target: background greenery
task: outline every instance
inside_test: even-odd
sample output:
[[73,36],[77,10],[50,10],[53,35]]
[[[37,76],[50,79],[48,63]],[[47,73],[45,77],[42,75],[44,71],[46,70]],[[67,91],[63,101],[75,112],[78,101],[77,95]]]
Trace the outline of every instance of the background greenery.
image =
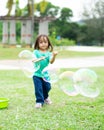
[[[71,18],[73,18],[73,11],[69,8],[63,7],[65,8],[61,8],[52,4],[52,3],[45,0],[43,0],[41,1],[34,4],[34,16],[37,17],[53,17],[56,19],[50,22],[49,23],[49,35],[53,40],[57,39],[58,36],[60,36],[61,40],[65,40],[62,44],[62,46],[64,42],[64,45],[70,45],[70,42],[66,42],[66,40],[73,41],[74,44],[81,45],[88,45],[88,46],[92,45],[103,46],[104,44],[104,28],[103,30],[104,24],[104,0],[94,1],[90,4],[91,3],[85,4],[81,13],[82,19],[79,21],[72,21]],[[7,3],[6,7],[8,10],[7,16],[11,16],[11,12],[14,5],[15,7],[15,16],[23,16],[28,17],[32,16],[32,5],[29,3],[32,3],[32,0],[28,0],[27,4],[24,8],[20,8],[19,5],[19,0],[8,0]],[[16,25],[17,29],[16,31],[17,37],[17,43],[20,44],[20,36],[21,24],[18,20]],[[38,34],[39,26],[38,22],[36,21],[35,20],[34,27],[34,40]],[[0,21],[0,41],[2,41],[2,21]]]

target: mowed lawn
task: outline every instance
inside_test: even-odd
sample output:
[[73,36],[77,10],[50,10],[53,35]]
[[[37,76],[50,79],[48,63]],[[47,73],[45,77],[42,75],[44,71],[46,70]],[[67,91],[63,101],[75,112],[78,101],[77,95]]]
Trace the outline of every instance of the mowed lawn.
[[[100,94],[98,97],[94,98],[90,98],[79,95],[75,96],[69,96],[63,92],[60,88],[58,84],[59,84],[60,80],[55,84],[52,84],[52,89],[50,93],[50,97],[52,100],[53,104],[51,105],[46,105],[41,109],[37,109],[33,106],[35,106],[35,100],[33,83],[31,78],[27,78],[23,73],[21,70],[0,70],[0,97],[4,97],[9,98],[9,104],[8,108],[4,109],[0,109],[0,130],[104,130],[104,75],[104,67],[92,67],[94,68],[89,68],[94,70],[98,76],[98,86],[100,90]],[[0,56],[2,53],[2,58],[0,57],[2,59],[14,59],[18,58],[18,54],[21,50],[20,48],[16,50],[16,49],[12,50],[12,53],[7,53],[7,50],[11,49],[4,48],[4,49],[1,49]],[[61,69],[61,73],[68,70],[71,71],[75,71],[78,69]],[[72,53],[72,57],[74,57],[78,56],[78,52],[69,52]],[[65,51],[62,53],[65,53],[68,58],[69,53]],[[94,56],[100,55],[102,54],[97,52]],[[4,50],[5,49],[6,55],[5,56]],[[87,54],[84,55],[87,56]],[[14,56],[11,55],[16,55]],[[61,59],[61,54],[60,57]]]
[[[27,78],[20,70],[0,70],[0,96],[3,97],[9,98],[9,104],[8,108],[4,109],[0,109],[0,130],[103,130],[104,128],[104,80],[103,76],[104,72],[104,67],[100,68],[89,68],[92,69],[97,73],[99,82],[100,95],[98,97],[94,98],[90,98],[79,95],[75,96],[72,97],[67,95],[59,88],[58,83],[52,85],[52,89],[50,93],[50,96],[53,102],[54,103],[50,106],[46,105],[41,109],[37,109],[33,106],[35,106],[35,102],[34,91],[32,80],[31,78]],[[67,70],[63,70],[61,71],[65,71]],[[73,71],[75,70],[70,70]]]
[[[56,47],[58,48],[54,47],[54,50],[59,52],[57,56],[57,58],[70,58],[74,57],[72,58],[77,57],[85,57],[100,56],[104,56],[104,52],[79,52],[67,50],[66,49],[65,47]],[[32,53],[33,49],[34,48],[3,48],[1,45],[0,47],[0,60],[11,59],[11,60],[18,59],[18,55],[21,51],[26,50],[30,50]]]

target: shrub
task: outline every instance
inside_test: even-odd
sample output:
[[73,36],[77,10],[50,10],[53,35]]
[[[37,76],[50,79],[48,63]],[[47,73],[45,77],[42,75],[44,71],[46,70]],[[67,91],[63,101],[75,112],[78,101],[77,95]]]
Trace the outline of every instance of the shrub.
[[53,45],[58,46],[68,46],[75,45],[75,41],[73,40],[71,40],[63,38],[59,40],[58,40],[54,38],[50,37],[50,40]]

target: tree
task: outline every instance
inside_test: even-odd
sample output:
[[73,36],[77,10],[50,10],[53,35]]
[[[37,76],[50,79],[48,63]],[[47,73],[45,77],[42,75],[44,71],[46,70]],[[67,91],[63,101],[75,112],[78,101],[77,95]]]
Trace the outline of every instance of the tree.
[[73,39],[75,40],[76,38],[76,34],[73,28],[75,27],[73,23],[72,24],[70,19],[73,15],[72,10],[68,8],[63,8],[60,10],[60,14],[58,18],[54,21],[52,22],[54,23],[50,23],[51,25],[50,24],[51,28],[52,28],[51,33],[54,32],[52,30],[55,30],[56,28],[56,35],[59,35],[64,38]]
[[99,44],[100,42],[100,46],[103,46],[104,44],[104,1],[102,0],[98,0],[100,1],[95,2],[93,7],[90,8],[90,9],[86,7],[84,8],[83,15],[84,22],[86,23],[87,29],[87,38],[88,36],[91,41],[99,42],[97,43]]
[[58,13],[59,9],[59,7],[57,6],[55,6],[49,2],[43,0],[42,2],[37,3],[36,14],[38,11],[38,15],[43,17],[46,16],[52,16],[56,17]]
[[10,16],[12,10],[13,4],[13,0],[8,0],[6,6],[7,9],[8,7],[8,11],[7,16]]
[[[8,0],[6,6],[6,7],[8,10],[7,15],[5,16],[10,16],[11,14],[12,9],[14,4],[16,5],[15,12],[15,16],[19,16],[23,15],[28,16],[32,16],[32,0],[28,0],[27,5],[24,9],[20,9],[19,6],[19,0]],[[40,9],[43,13],[47,5],[45,4],[48,3],[44,1],[46,0],[43,0],[40,5]],[[34,12],[36,9],[37,4],[34,4]]]
[[15,8],[15,16],[21,16],[22,12],[22,11],[19,6],[19,0],[16,0],[15,3],[16,7]]
[[[61,9],[60,7],[56,6],[45,0],[40,1],[42,2],[36,3],[34,5],[34,16],[39,17],[51,16],[57,19],[51,22],[49,22],[49,32],[50,36],[53,36],[54,32],[55,33],[54,37],[56,36],[60,36],[64,38],[75,40],[77,41],[78,37],[79,30],[80,30],[78,25],[76,24],[78,23],[74,23],[71,21],[71,17],[73,17],[73,13],[71,9],[67,8],[63,8]],[[22,11],[18,11],[19,9],[19,0],[15,0],[16,2],[15,1],[16,7],[16,16],[32,16],[32,3],[31,1],[33,0],[28,0],[27,5],[22,9],[20,10]],[[38,33],[38,28],[39,24],[35,21],[34,25],[35,27],[35,33]],[[18,25],[18,29],[20,28]]]
[[72,10],[68,8],[62,8],[60,15],[60,19],[61,21],[65,21],[69,22],[71,17],[73,16]]

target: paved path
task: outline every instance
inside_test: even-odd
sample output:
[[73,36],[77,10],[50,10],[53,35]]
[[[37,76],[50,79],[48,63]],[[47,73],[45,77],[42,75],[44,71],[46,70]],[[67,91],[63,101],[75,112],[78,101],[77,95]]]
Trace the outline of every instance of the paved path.
[[71,47],[66,47],[67,50],[78,51],[79,51],[86,52],[84,51],[89,52],[104,52],[104,47],[100,47],[86,46],[69,46]]
[[[91,57],[77,58],[63,59],[56,59],[56,60],[53,65],[53,67],[58,68],[73,68],[88,67],[97,67],[101,66],[104,67],[104,56],[98,56],[96,57]],[[18,60],[0,60],[0,69],[4,70],[13,69],[20,69]]]
[[100,57],[93,57],[79,58],[74,58],[59,60],[55,60],[57,61],[53,64],[58,67],[59,66],[61,68],[73,68],[88,67],[96,67],[103,66],[104,68],[104,56]]
[[[83,57],[77,58],[61,59],[56,59],[56,60],[53,65],[53,67],[58,68],[73,68],[88,67],[104,67],[104,56],[97,56],[95,57]],[[0,68],[1,70],[16,69],[20,69],[19,65],[19,61],[17,60],[0,60]],[[94,51],[99,52],[97,51],[102,52],[100,51],[104,52],[104,48],[98,47],[88,47],[78,46],[74,46],[76,47],[71,47],[67,48],[68,50],[83,51]]]

